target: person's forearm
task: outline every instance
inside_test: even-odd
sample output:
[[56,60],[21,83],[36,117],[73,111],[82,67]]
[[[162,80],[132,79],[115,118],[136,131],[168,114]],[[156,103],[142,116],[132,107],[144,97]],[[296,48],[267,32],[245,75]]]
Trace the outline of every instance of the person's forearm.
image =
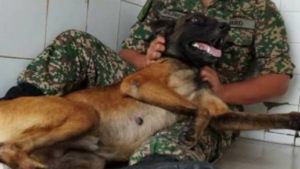
[[146,55],[142,54],[139,53],[133,50],[127,49],[122,49],[120,52],[121,57],[122,57],[127,61],[134,65],[139,69],[145,67],[146,63]]
[[253,104],[265,101],[271,98],[281,96],[287,91],[290,79],[289,75],[271,74],[269,75],[265,75],[261,76],[242,82],[235,83],[223,85],[224,88],[222,96],[220,96],[222,100],[229,104],[235,104],[242,105]]

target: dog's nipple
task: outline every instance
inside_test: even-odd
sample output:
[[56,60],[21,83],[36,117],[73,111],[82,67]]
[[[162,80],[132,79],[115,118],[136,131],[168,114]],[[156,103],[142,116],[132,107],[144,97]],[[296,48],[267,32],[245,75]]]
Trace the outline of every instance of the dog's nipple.
[[142,125],[144,121],[143,120],[141,117],[136,117],[135,120],[136,124],[141,125]]

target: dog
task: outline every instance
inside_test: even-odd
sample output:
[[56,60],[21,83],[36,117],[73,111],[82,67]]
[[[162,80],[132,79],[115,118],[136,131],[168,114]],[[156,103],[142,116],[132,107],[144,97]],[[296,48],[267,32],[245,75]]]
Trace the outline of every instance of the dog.
[[0,102],[0,161],[14,168],[26,169],[45,168],[58,168],[62,169],[75,168],[104,168],[105,162],[116,161],[127,161],[134,151],[152,135],[184,118],[191,117],[192,121],[181,132],[179,139],[181,143],[189,148],[193,147],[204,129],[209,126],[215,130],[241,130],[274,129],[284,128],[296,130],[300,129],[300,115],[296,113],[269,115],[270,114],[255,114],[231,111],[227,105],[213,93],[208,84],[200,79],[199,68],[209,66],[216,62],[221,55],[221,50],[224,45],[230,29],[229,25],[200,14],[189,14],[176,21],[166,20],[155,21],[151,26],[155,33],[164,35],[166,39],[166,51],[158,61],[126,77],[119,83],[106,87],[79,90],[62,97],[51,96],[29,97],[23,97]]

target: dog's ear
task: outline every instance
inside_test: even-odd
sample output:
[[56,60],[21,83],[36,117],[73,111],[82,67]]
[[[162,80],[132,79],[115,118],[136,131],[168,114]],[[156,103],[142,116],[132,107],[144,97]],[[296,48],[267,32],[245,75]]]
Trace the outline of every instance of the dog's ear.
[[156,35],[161,34],[166,35],[164,34],[168,34],[172,32],[175,25],[175,21],[171,20],[159,20],[151,22],[150,26],[152,30]]

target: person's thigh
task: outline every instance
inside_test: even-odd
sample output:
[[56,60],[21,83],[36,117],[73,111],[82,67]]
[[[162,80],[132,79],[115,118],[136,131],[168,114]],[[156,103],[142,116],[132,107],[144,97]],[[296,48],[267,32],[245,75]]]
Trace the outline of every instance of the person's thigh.
[[18,83],[24,83],[24,82],[32,84],[42,91],[45,95],[63,95],[75,90],[87,87],[93,87],[97,86],[101,87],[113,84],[121,80],[126,75],[135,71],[135,68],[130,64],[125,61],[114,51],[109,48],[96,38],[86,32],[75,30],[70,30],[62,33],[54,39],[54,41],[37,56],[27,67],[21,74],[18,79]]
[[228,132],[218,133],[207,128],[199,140],[196,146],[191,149],[187,149],[185,146],[181,145],[178,139],[180,132],[181,128],[186,125],[187,121],[183,121],[178,123],[156,134],[150,138],[131,156],[130,161],[130,166],[138,162],[148,155],[153,154],[165,154],[172,155],[179,160],[195,160],[211,162],[218,158],[224,149],[229,146],[232,142],[232,132]]

